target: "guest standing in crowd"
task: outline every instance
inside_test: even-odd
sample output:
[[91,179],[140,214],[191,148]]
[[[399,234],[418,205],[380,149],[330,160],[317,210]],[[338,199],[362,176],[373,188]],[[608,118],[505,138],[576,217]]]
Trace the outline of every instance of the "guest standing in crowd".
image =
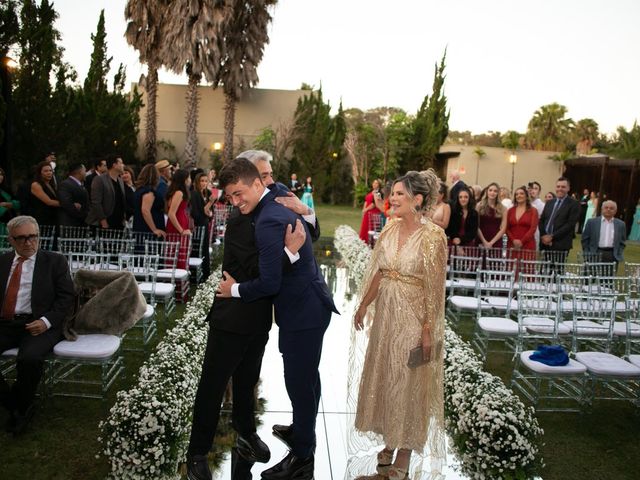
[[451,215],[451,205],[447,202],[448,196],[448,186],[442,181],[440,181],[435,204],[432,208],[427,216],[435,224],[446,230],[449,224]]
[[359,236],[364,242],[369,242],[368,233],[373,227],[374,223],[371,219],[372,216],[376,215],[380,216],[381,212],[376,206],[374,199],[374,196],[380,195],[381,181],[375,178],[372,183],[372,191],[365,196],[364,205],[362,210],[363,214]]
[[299,197],[301,196],[303,189],[303,187],[297,178],[297,174],[296,173],[292,173],[290,179],[289,185],[288,186],[290,191]]
[[476,205],[481,200],[483,191],[482,187],[479,185],[471,185],[470,189],[474,197],[474,198]]
[[555,200],[555,194],[552,192],[547,192],[545,196],[545,204],[550,201]]
[[501,248],[502,236],[506,233],[507,219],[506,210],[502,204],[498,200],[500,186],[496,183],[490,183],[484,190],[480,201],[477,206],[478,218],[478,238],[480,245],[488,249],[493,248]]
[[49,161],[42,161],[36,165],[34,181],[31,183],[30,192],[31,194],[29,202],[31,215],[35,218],[39,225],[58,225],[60,205],[57,192],[52,183],[54,173]]
[[[168,218],[166,232],[168,233],[176,233],[182,235],[191,235],[189,205],[191,180],[187,169],[179,169],[173,174],[171,183],[166,195],[166,209]],[[178,263],[177,268],[188,270],[188,260],[190,252],[186,252],[182,245],[178,257]]]
[[[424,172],[411,171],[394,182],[391,201],[397,220],[390,221],[377,242],[361,290],[361,302],[354,316],[356,330],[368,329],[368,343],[359,385],[355,423],[355,429],[368,436],[374,433],[382,438],[385,446],[378,454],[377,474],[392,480],[418,478],[419,472],[410,472],[410,460],[413,451],[421,453],[426,449],[436,460],[444,460],[445,446],[443,395],[443,360],[445,288],[447,245],[442,229],[427,220],[424,224],[422,218],[432,207],[436,199],[440,181],[432,170]],[[375,316],[365,323],[368,305],[375,304]],[[410,355],[417,345],[421,350],[416,362],[411,362]],[[459,196],[470,193],[465,189],[459,192]]]
[[455,170],[450,173],[451,186],[449,194],[449,201],[451,205],[457,202],[459,190],[460,191],[467,188],[467,185],[460,179],[460,175],[459,171]]
[[539,221],[540,243],[540,250],[547,251],[557,251],[561,252],[559,257],[552,259],[553,261],[561,264],[565,262],[567,254],[572,247],[573,239],[575,235],[575,227],[580,215],[580,210],[578,202],[570,198],[568,194],[570,187],[569,180],[565,177],[560,177],[556,183],[556,200],[546,202],[543,213]]
[[507,210],[513,206],[513,203],[511,199],[511,193],[509,189],[505,187],[500,187],[499,196],[499,200],[502,204],[506,210]]
[[91,191],[90,209],[85,221],[90,225],[99,227],[103,229],[115,229],[120,230],[124,229],[125,224],[126,202],[124,183],[121,178],[124,167],[123,159],[117,155],[109,155],[107,159],[107,172],[95,177],[92,182]]
[[165,237],[165,233],[164,200],[160,198],[157,189],[159,182],[159,173],[154,165],[148,164],[141,171],[136,182],[135,200],[133,222],[133,231],[152,233],[157,237]]
[[629,240],[634,241],[640,241],[640,199],[639,199],[636,207],[634,216],[632,222],[632,226],[631,231],[629,236]]
[[190,212],[196,227],[204,227],[203,250],[203,274],[205,279],[209,276],[210,272],[209,235],[209,226],[213,214],[212,210],[214,201],[208,186],[208,176],[203,172],[196,174],[192,182],[193,188],[190,200]]
[[314,190],[311,177],[307,177],[304,185],[302,190],[303,192],[301,200],[306,206],[312,210],[314,209],[314,205],[313,194]]
[[581,233],[586,222],[586,218],[588,206],[589,196],[589,189],[585,188],[579,202],[580,206],[580,215],[578,225],[578,233]]
[[0,232],[1,233],[7,232],[4,226],[10,220],[19,214],[20,206],[20,202],[12,196],[4,184],[6,177],[5,171],[0,167],[0,222],[3,226]]
[[377,209],[381,211],[382,225],[383,227],[392,214],[392,210],[390,204],[390,195],[392,186],[392,182],[387,182],[382,190],[381,195],[374,195],[374,202]]
[[[531,204],[537,210],[538,214],[538,218],[540,218],[544,209],[545,203],[544,201],[540,199],[541,189],[541,185],[537,181],[533,181],[528,183],[528,191]],[[536,229],[535,236],[535,240],[536,250],[538,250],[540,242],[540,234],[538,229]]]
[[591,190],[589,199],[587,202],[587,208],[583,225],[583,230],[586,225],[586,222],[590,219],[595,217],[597,212],[598,204],[597,192]]
[[522,186],[517,188],[514,193],[514,206],[507,212],[507,226],[508,248],[512,249],[512,258],[527,260],[534,260],[536,247],[535,238],[535,233],[538,228],[539,219],[537,210],[531,205],[529,196],[526,187]]
[[135,189],[136,191],[135,182],[135,174],[133,170],[130,166],[125,165],[121,177],[123,181],[125,189],[126,209],[126,219],[127,225],[131,225],[135,209]]
[[623,252],[625,247],[626,233],[626,226],[623,221],[615,217],[617,210],[617,205],[614,201],[608,200],[602,203],[601,216],[590,219],[588,219],[582,234],[581,241],[583,251],[589,253],[599,253],[603,262],[611,262],[615,263],[615,271],[617,271],[618,263],[624,261]]
[[159,174],[159,182],[156,188],[157,194],[164,203],[166,200],[166,196],[173,172],[172,166],[168,160],[162,159],[155,164],[157,170]]
[[90,200],[91,197],[91,188],[94,178],[106,172],[107,170],[106,162],[106,158],[102,157],[98,157],[93,160],[93,167],[87,174],[84,182],[87,193]]
[[89,197],[85,187],[84,182],[86,175],[86,169],[84,165],[80,163],[76,163],[69,166],[69,176],[59,184],[58,194],[60,205],[60,225],[68,226],[81,227],[86,226],[85,222],[89,209]]
[[458,197],[452,208],[451,218],[446,232],[449,239],[449,244],[457,247],[476,246],[476,241],[478,226],[478,214],[475,208],[475,203],[474,198],[467,187],[459,191]]

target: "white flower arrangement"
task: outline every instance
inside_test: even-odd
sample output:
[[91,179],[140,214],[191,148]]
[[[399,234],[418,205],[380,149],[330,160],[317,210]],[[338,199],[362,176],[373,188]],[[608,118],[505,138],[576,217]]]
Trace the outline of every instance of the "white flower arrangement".
[[193,405],[200,376],[208,332],[208,327],[205,320],[212,304],[221,274],[218,268],[198,289],[194,297],[187,306],[184,315],[168,333],[140,369],[137,384],[126,391],[120,391],[107,420],[101,423],[103,454],[109,458],[112,478],[138,480],[178,478],[178,465],[184,460],[191,423]]
[[[445,349],[444,402],[447,431],[452,440],[450,447],[461,462],[461,472],[473,479],[526,479],[535,477],[543,465],[539,450],[543,430],[539,426],[533,408],[525,406],[517,396],[496,376],[484,371],[482,363],[470,345],[464,341],[447,325],[445,335]],[[360,284],[372,251],[358,236],[352,228],[343,225],[337,228],[335,234],[335,245],[355,282]]]

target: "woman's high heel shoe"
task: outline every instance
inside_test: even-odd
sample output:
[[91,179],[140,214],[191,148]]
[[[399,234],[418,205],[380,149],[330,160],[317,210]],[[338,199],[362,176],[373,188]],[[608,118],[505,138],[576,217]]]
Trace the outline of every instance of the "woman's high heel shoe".
[[387,475],[389,480],[409,480],[408,474],[408,470],[394,466],[391,466],[388,470],[388,471]]
[[388,472],[392,465],[394,451],[391,451],[384,449],[378,453],[377,456],[378,463],[377,468],[377,473],[383,476],[387,476]]

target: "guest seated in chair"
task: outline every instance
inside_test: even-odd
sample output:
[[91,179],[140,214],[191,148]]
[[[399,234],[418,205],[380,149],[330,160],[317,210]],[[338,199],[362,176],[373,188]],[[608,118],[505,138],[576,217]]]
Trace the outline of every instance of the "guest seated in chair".
[[71,312],[74,304],[75,292],[66,258],[60,254],[39,249],[39,226],[35,219],[29,216],[17,216],[7,223],[9,241],[15,252],[8,252],[0,256],[0,352],[18,347],[17,365],[17,378],[11,387],[0,373],[0,403],[11,413],[5,428],[16,436],[24,431],[33,415],[35,394],[42,375],[45,357],[62,338],[62,323]]

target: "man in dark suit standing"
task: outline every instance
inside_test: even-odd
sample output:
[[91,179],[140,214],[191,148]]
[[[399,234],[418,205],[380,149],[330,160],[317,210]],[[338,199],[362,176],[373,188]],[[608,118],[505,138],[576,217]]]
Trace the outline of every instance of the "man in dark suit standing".
[[297,174],[296,173],[292,173],[290,179],[290,181],[288,187],[292,193],[299,197],[302,193],[303,187],[300,183],[297,178]]
[[27,216],[19,216],[7,223],[9,240],[15,251],[0,255],[0,302],[2,306],[0,313],[0,352],[18,347],[17,366],[17,378],[11,388],[0,373],[0,402],[10,413],[7,429],[17,435],[24,431],[33,414],[33,404],[36,391],[42,375],[45,357],[62,338],[62,322],[72,311],[75,293],[66,259],[60,254],[39,249],[39,229],[35,218]]
[[617,205],[614,201],[608,200],[602,204],[601,212],[601,216],[589,219],[586,224],[581,239],[582,247],[584,252],[595,253],[600,253],[603,262],[615,262],[617,271],[618,263],[624,261],[623,254],[626,238],[626,226],[623,221],[615,217],[617,210]]
[[88,197],[91,198],[91,186],[94,178],[106,172],[107,171],[106,160],[104,157],[97,157],[93,162],[93,167],[90,172],[86,176],[85,181],[85,187],[88,193]]
[[540,251],[556,251],[560,252],[558,257],[553,258],[553,262],[562,264],[566,261],[566,257],[573,244],[573,239],[575,235],[575,229],[580,213],[579,203],[568,195],[570,187],[569,180],[565,177],[559,177],[556,183],[556,199],[551,201],[546,202],[544,209],[539,221],[540,243]]
[[85,220],[88,213],[89,205],[89,198],[84,183],[86,174],[86,170],[83,164],[78,163],[70,166],[68,178],[60,183],[58,189],[58,197],[61,209],[59,215],[59,219],[60,225],[67,226],[85,226]]
[[124,164],[121,157],[114,155],[110,155],[107,159],[107,172],[94,178],[91,189],[90,208],[86,220],[87,224],[99,227],[105,229],[117,229],[121,230],[124,228],[126,209],[126,195],[124,185],[121,176],[124,170]]
[[460,179],[460,175],[458,171],[454,170],[450,175],[451,180],[452,184],[450,191],[449,203],[453,204],[457,202],[459,192],[463,189],[467,188],[467,185]]
[[[282,271],[285,232],[301,218],[274,200],[277,194],[265,187],[255,166],[245,159],[237,159],[224,166],[220,174],[221,186],[241,213],[247,215],[251,214],[255,223],[255,234],[259,255],[259,278],[239,284],[228,272],[224,272],[225,278],[220,284],[218,296],[224,298],[233,297],[240,298],[245,302],[251,302],[264,297],[273,297],[276,322],[280,328],[279,347],[283,356],[285,383],[293,408],[293,422],[289,438],[291,452],[279,463],[261,474],[263,479],[291,479],[308,480],[313,479],[315,440],[315,425],[321,391],[320,378],[318,370],[321,354],[323,337],[333,312],[337,312],[329,291],[313,255],[310,236],[307,231],[305,243],[296,256],[289,254],[293,265],[291,269]],[[300,308],[290,308],[295,304]]]

